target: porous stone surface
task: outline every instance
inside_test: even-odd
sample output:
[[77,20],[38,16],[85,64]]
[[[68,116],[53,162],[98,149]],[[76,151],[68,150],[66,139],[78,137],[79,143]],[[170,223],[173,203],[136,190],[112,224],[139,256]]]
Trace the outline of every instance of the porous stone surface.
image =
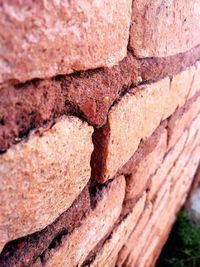
[[92,196],[90,196],[88,186],[86,186],[83,190],[78,197],[68,209],[57,218],[54,222],[43,229],[32,234],[7,243],[0,255],[0,267],[12,266],[19,267],[30,266],[34,265],[35,266],[41,264],[41,259],[43,254],[50,248],[56,247],[59,245],[61,237],[65,235],[70,235],[76,227],[79,227],[85,215],[90,211],[91,207],[91,202],[93,198],[97,198],[97,194],[101,194],[101,190]]
[[[141,194],[147,187],[149,183],[148,182],[151,177],[161,165],[166,151],[167,145],[167,133],[166,129],[162,129],[162,127],[159,127],[157,131],[145,142],[145,146],[149,147],[150,146],[153,138],[157,139],[154,145],[154,146],[153,150],[145,155],[145,152],[142,156],[133,166],[131,175],[127,177],[126,197],[126,201],[137,199],[137,197],[141,195]],[[137,156],[137,152],[135,154],[136,158]]]
[[175,148],[176,149],[171,149],[165,156],[161,166],[163,167],[159,168],[151,178],[151,186],[149,192],[148,197],[150,201],[154,201],[158,198],[157,196],[159,191],[162,186],[164,177],[166,177],[166,173],[168,173],[173,165],[173,164],[181,153],[186,142],[188,135],[188,134],[189,133],[186,132],[182,133],[181,137],[177,142]]
[[[188,67],[195,64],[196,60],[200,59],[200,46],[185,53],[165,58],[151,58],[138,60],[128,53],[127,57],[118,64],[110,68],[91,70],[70,75],[65,75],[45,80],[35,80],[23,84],[12,86],[0,86],[1,95],[0,102],[0,151],[4,151],[13,144],[20,141],[23,137],[27,135],[31,129],[36,128],[64,114],[72,114],[80,116],[86,119],[92,125],[99,127],[106,123],[108,111],[115,101],[119,99],[130,87],[136,85],[141,82],[155,81],[167,76],[171,77]],[[199,67],[197,63],[197,70],[195,73],[195,78],[190,91],[192,95],[198,89],[199,71]]]
[[200,90],[188,101],[187,101],[185,105],[175,111],[173,115],[168,119],[167,129],[168,131],[168,149],[169,149],[174,146],[177,141],[180,137],[184,131],[186,129],[190,127],[190,125],[195,117],[197,116],[200,111]]
[[[190,67],[183,71],[178,74],[173,76],[170,83],[170,88],[169,93],[166,97],[166,100],[164,114],[164,119],[168,117],[175,111],[177,107],[180,107],[184,105],[187,100],[191,90],[195,90],[191,87],[193,87],[193,82],[196,71],[195,65]],[[199,87],[198,90],[200,89]]]
[[197,91],[198,91],[200,86],[199,85],[200,69],[200,61],[197,61],[195,65],[196,71],[195,70],[195,75],[192,81],[192,85],[190,89],[190,91],[188,95],[188,99],[194,96]]
[[76,266],[81,266],[84,261],[92,248],[111,230],[115,222],[118,218],[120,214],[124,197],[125,191],[125,180],[123,176],[120,176],[110,183],[110,185],[96,204],[95,208],[86,216],[80,227],[76,228],[70,235],[62,238],[61,244],[58,248],[50,250],[44,257],[45,266],[49,267]]
[[[164,111],[166,97],[169,92],[169,79],[167,78],[152,84],[144,85],[127,93],[111,110],[108,117],[107,125],[103,126],[101,129],[96,131],[93,138],[95,147],[92,164],[94,170],[100,170],[100,171],[92,173],[92,176],[100,182],[104,182],[114,176],[117,170],[123,166],[131,157],[137,149],[141,139],[148,138],[158,126],[162,119]],[[96,151],[103,151],[103,153],[98,154]]]
[[[149,221],[152,211],[152,204],[150,203],[146,205],[144,210],[136,226],[130,234],[127,240],[123,246],[118,254],[116,266],[134,266],[138,253],[142,248],[141,236],[143,235],[143,232],[145,228]],[[137,244],[137,246],[136,247],[133,245]]]
[[[151,229],[152,236],[157,236],[153,241],[147,242],[143,252],[140,256],[138,260],[138,266],[154,266],[163,246],[167,239],[170,230],[173,223],[175,219],[176,214],[184,202],[190,186],[195,171],[198,164],[199,158],[199,145],[196,150],[190,155],[190,159],[185,166],[184,170],[179,173],[179,179],[175,187],[172,187],[172,190],[170,194],[170,198],[168,204],[163,212],[160,216],[163,220],[162,221],[162,226],[154,224],[154,229]],[[166,213],[167,208],[171,212]],[[145,255],[142,259],[141,255]]]
[[7,82],[23,82],[35,78],[45,78],[61,74],[65,74],[77,71],[106,66],[112,66],[125,57],[127,49],[131,16],[131,0],[121,0],[85,1],[81,0],[71,1],[66,0],[62,1],[14,1],[10,0],[8,1],[1,1],[0,12],[1,19],[0,26],[0,41],[1,45],[0,60],[0,83]]
[[[200,151],[199,134],[199,115],[197,106],[198,100],[197,94],[187,101],[185,105],[177,110],[170,118],[164,121],[160,125],[148,139],[142,141],[134,154],[118,173],[123,175],[103,185],[98,184],[93,180],[82,192],[70,208],[44,229],[30,235],[8,243],[1,254],[0,261],[0,266],[13,266],[17,267],[28,266],[61,266],[67,261],[66,265],[91,266],[129,266],[141,262],[139,266],[148,265],[155,261],[168,234],[176,212],[183,203],[193,179],[194,174],[198,164]],[[108,213],[112,218],[115,207],[119,207],[115,219],[107,219]],[[175,211],[169,213],[168,202],[174,205]],[[173,125],[180,121],[182,125],[181,135],[179,127]],[[175,136],[176,143],[171,146],[169,140]],[[161,217],[166,219],[155,226]],[[92,234],[94,230],[99,233],[98,237]],[[141,261],[140,255],[144,255],[144,260]],[[126,224],[131,216],[130,225]],[[107,204],[102,206],[105,199]],[[104,214],[103,221],[100,214]],[[148,235],[145,228],[149,229]],[[159,238],[154,237],[159,233]],[[125,184],[124,175],[127,179]],[[144,203],[139,206],[140,201]],[[132,248],[137,246],[137,250]],[[67,260],[64,255],[68,255]],[[145,199],[143,199],[145,190]],[[180,199],[179,205],[177,199]],[[178,177],[182,176],[183,180]],[[172,193],[175,189],[176,193]]]
[[123,245],[125,243],[131,232],[135,227],[139,219],[139,218],[143,211],[145,206],[146,197],[146,193],[144,193],[142,197],[138,200],[130,213],[113,231],[110,237],[107,239],[99,253],[96,256],[93,262],[89,265],[87,266],[96,267],[100,267],[104,266],[106,267],[115,266],[115,264],[117,257],[118,253]]
[[132,20],[130,34],[130,42],[129,46],[137,57],[165,57],[189,50],[200,43],[200,36],[199,38],[200,26],[199,20],[200,12],[200,5],[198,0],[190,0],[192,1],[182,0],[165,1],[159,0],[155,1],[147,0],[142,1],[133,1],[132,12]]
[[49,129],[41,128],[31,133],[28,139],[12,147],[5,153],[0,156],[0,182],[1,204],[0,208],[1,218],[0,226],[1,240],[1,249],[7,241],[15,239],[42,229],[52,222],[63,212],[70,207],[72,203],[85,186],[90,178],[90,159],[93,148],[91,137],[93,129],[79,119],[74,117],[64,117],[59,120]]
[[[198,87],[195,85],[193,89],[195,75],[197,71],[195,67],[191,67],[186,70],[172,77],[172,79],[166,78],[154,83],[142,85],[131,89],[125,94],[123,98],[116,103],[111,109],[108,115],[107,124],[95,131],[93,138],[95,149],[92,156],[92,163],[93,169],[92,176],[100,182],[104,182],[113,177],[116,173],[131,157],[137,149],[140,141],[149,137],[159,125],[160,123],[174,113],[177,108],[183,105],[187,101],[188,97],[194,95]],[[190,96],[191,90],[193,92]]]
[[[175,218],[177,212],[183,203],[186,197],[194,176],[199,161],[200,145],[199,138],[200,132],[196,122],[200,119],[197,117],[191,125],[190,129],[184,132],[184,136],[186,133],[186,140],[184,143],[180,140],[172,149],[175,153],[167,152],[167,157],[165,157],[163,163],[159,169],[163,169],[162,182],[154,200],[149,202],[148,210],[144,211],[142,216],[136,227],[129,236],[127,241],[122,248],[118,255],[116,266],[137,266],[141,267],[145,266],[147,267],[154,266],[156,260],[166,240]],[[173,157],[169,168],[166,168],[164,162],[168,161],[169,155]],[[177,148],[181,146],[179,145],[182,144],[181,149],[181,153],[176,153]],[[150,188],[155,185],[151,184]]]

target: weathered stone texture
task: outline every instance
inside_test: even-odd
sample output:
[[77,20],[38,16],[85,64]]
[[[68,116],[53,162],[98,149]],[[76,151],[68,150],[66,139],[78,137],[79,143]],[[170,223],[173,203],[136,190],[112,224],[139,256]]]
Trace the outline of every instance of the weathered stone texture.
[[188,135],[187,132],[183,133],[180,139],[178,141],[175,147],[177,148],[171,150],[166,154],[164,159],[162,163],[162,168],[159,168],[153,176],[152,175],[151,181],[151,185],[148,197],[152,201],[157,199],[159,191],[162,186],[164,177],[166,177],[166,175],[170,170],[173,165],[173,164],[178,157],[182,152],[184,146],[186,142]]
[[199,76],[200,78],[200,61],[197,61],[195,65],[196,71],[195,70],[195,75],[192,82],[192,86],[190,87],[190,91],[188,95],[188,99],[194,96],[197,91],[198,91],[200,87],[200,83],[199,78],[200,80]]
[[32,132],[28,139],[12,147],[5,153],[0,156],[0,184],[1,204],[0,208],[1,220],[0,226],[1,240],[1,249],[7,241],[35,232],[42,229],[52,222],[63,212],[70,207],[72,203],[85,186],[90,178],[90,159],[93,148],[91,137],[93,129],[85,123],[74,117],[64,117],[49,129],[45,129],[41,128],[36,131]]
[[[128,206],[140,196],[141,196],[142,192],[151,184],[151,177],[161,165],[167,148],[167,131],[161,127],[159,127],[157,131],[146,141],[148,142],[144,142],[144,145],[141,149],[145,150],[145,147],[151,147],[151,142],[153,142],[152,138],[155,138],[157,142],[155,142],[153,149],[150,153],[145,154],[145,152],[139,160],[135,162],[133,162],[133,167],[131,171],[131,173],[126,179],[127,183],[126,190],[126,195],[125,199],[127,203],[126,203]],[[134,156],[137,157],[137,151]]]
[[38,257],[37,263],[41,258],[43,253],[48,250],[49,247],[56,247],[59,243],[61,236],[72,233],[75,228],[80,226],[82,220],[86,214],[90,211],[91,207],[91,199],[99,197],[97,195],[102,193],[102,190],[93,196],[89,195],[89,186],[87,185],[83,190],[78,197],[69,208],[58,217],[54,222],[43,229],[32,234],[7,243],[0,255],[0,266],[2,267],[13,266],[17,267],[32,266],[32,265]]
[[95,260],[91,263],[90,267],[100,267],[104,266],[106,267],[115,266],[115,264],[117,257],[118,253],[132,231],[135,227],[144,209],[145,205],[146,197],[146,193],[144,193],[142,197],[136,203],[131,212],[113,231],[109,239],[107,239],[99,253],[96,255]]
[[[175,219],[175,215],[181,206],[184,202],[192,180],[195,171],[198,165],[200,148],[199,145],[191,155],[190,153],[190,159],[185,166],[184,170],[177,175],[176,178],[179,177],[179,178],[175,187],[172,187],[172,189],[168,203],[165,208],[163,212],[160,216],[162,219],[162,223],[156,225],[151,229],[152,237],[146,244],[146,246],[140,256],[138,260],[138,265],[136,265],[140,267],[147,266],[154,266],[156,260],[159,255],[160,251],[166,240],[170,229]],[[182,156],[179,160],[180,163],[183,158]]]
[[0,58],[0,83],[10,81],[14,82],[18,81],[23,82],[35,78],[44,78],[76,71],[83,70],[105,66],[112,66],[125,57],[127,51],[127,47],[131,15],[131,0],[110,1],[106,0],[100,1],[85,1],[81,0],[71,1],[63,0],[65,1],[10,1],[0,1],[0,14],[1,18],[0,27],[0,41],[1,45]]
[[[118,257],[116,266],[134,266],[135,262],[137,259],[138,254],[141,250],[143,246],[143,242],[141,242],[141,237],[145,228],[149,221],[152,211],[152,204],[150,203],[146,205],[144,210],[136,226],[131,233],[123,246],[118,254]],[[136,246],[134,245],[137,244]]]
[[[200,116],[199,115],[192,121],[189,131],[187,129],[178,142],[165,157],[163,162],[160,167],[163,171],[157,176],[152,177],[152,180],[156,180],[159,176],[162,181],[156,194],[156,198],[152,199],[153,209],[149,220],[149,212],[144,213],[135,229],[131,234],[118,255],[118,258],[116,266],[131,266],[148,267],[153,266],[166,239],[177,212],[182,204],[183,204],[186,197],[196,170],[198,166],[200,151],[200,141],[199,120]],[[154,183],[152,183],[150,188],[155,187]],[[167,169],[165,162],[169,163]],[[169,158],[172,158],[171,162],[169,162]]]
[[[163,119],[165,119],[171,115],[175,111],[177,107],[179,107],[183,106],[188,98],[189,93],[192,89],[194,76],[196,72],[195,73],[196,69],[195,66],[191,66],[193,67],[188,68],[184,71],[172,77],[170,84],[170,89],[168,94],[166,97],[165,102],[166,100],[165,106]],[[200,86],[199,88],[195,88],[197,89],[200,90]],[[200,76],[199,79],[200,81]]]
[[45,266],[50,267],[75,266],[81,266],[84,261],[92,248],[111,230],[115,222],[118,218],[120,214],[125,192],[125,180],[123,176],[120,176],[113,181],[105,192],[101,199],[97,203],[95,208],[87,215],[85,219],[82,223],[80,227],[76,228],[70,235],[62,238],[61,244],[58,248],[50,250],[47,255],[44,256]]
[[[0,104],[0,151],[5,151],[8,147],[17,142],[23,137],[27,135],[30,129],[36,128],[55,118],[64,114],[73,114],[84,117],[90,124],[99,127],[106,123],[107,115],[110,108],[114,101],[122,94],[127,91],[129,87],[137,84],[142,81],[155,81],[167,76],[171,77],[183,70],[188,66],[194,65],[196,61],[200,58],[200,46],[184,54],[181,54],[167,58],[150,58],[142,60],[138,60],[132,56],[130,52],[127,55],[119,64],[109,68],[98,69],[67,75],[45,80],[35,80],[23,84],[12,86],[2,86],[0,89],[1,93]],[[200,76],[196,73],[193,86],[191,92],[196,90],[199,85],[198,81]]]
[[[80,195],[76,202],[51,225],[43,230],[39,234],[35,233],[10,245],[12,257],[8,256],[9,246],[3,252],[3,257],[0,261],[5,266],[17,261],[16,266],[36,264],[32,266],[77,266],[86,265],[97,266],[130,266],[136,264],[142,267],[152,263],[158,256],[156,250],[159,251],[164,243],[176,213],[186,196],[198,164],[200,152],[199,133],[200,118],[198,107],[198,93],[180,108],[168,119],[161,124],[148,139],[143,140],[134,154],[118,173],[126,175],[126,186],[124,176],[119,176],[112,181],[102,185],[95,185],[94,180],[90,187],[90,197],[86,188]],[[81,205],[84,205],[84,209],[78,218],[76,212],[80,213]],[[51,130],[40,132],[41,138]],[[169,141],[176,137],[173,147]],[[181,132],[178,126],[179,120],[182,125]],[[131,200],[127,210],[126,202]],[[174,207],[174,212],[170,208],[169,203]],[[75,217],[76,225],[72,221]],[[39,257],[35,264],[33,261]],[[159,223],[161,218],[166,218]],[[23,251],[19,252],[22,246]]]
[[198,94],[197,94],[192,98],[182,107],[176,110],[176,111],[168,120],[167,128],[168,132],[168,149],[169,149],[174,146],[177,141],[184,131],[185,129],[189,128],[193,120],[197,115],[200,111],[200,90]]
[[[121,167],[127,162],[137,149],[140,141],[149,137],[159,125],[161,121],[169,117],[175,110],[186,102],[189,96],[192,97],[199,89],[194,82],[194,79],[200,79],[195,77],[197,70],[193,67],[188,68],[188,69],[173,77],[171,83],[168,77],[155,83],[142,85],[130,90],[109,112],[107,124],[95,132],[93,140],[95,147],[92,164],[94,170],[98,170],[97,172],[93,171],[93,177],[99,181],[104,182],[108,179],[112,178]],[[99,151],[101,151],[101,157],[99,157]]]
[[[169,79],[167,78],[150,85],[145,85],[125,95],[119,103],[112,108],[108,118],[108,125],[104,126],[97,133],[94,144],[97,150],[105,150],[103,157],[98,159],[98,152],[93,154],[93,168],[99,170],[100,165],[102,169],[101,172],[93,173],[93,175],[98,181],[103,182],[114,176],[117,170],[127,162],[137,149],[141,139],[144,139],[150,136],[160,123],[163,115],[166,97],[169,91]],[[105,134],[108,137],[105,139]],[[101,165],[99,164],[98,160],[100,161]]]
[[145,0],[143,1],[133,1],[132,21],[130,35],[130,47],[136,56],[141,57],[165,57],[189,50],[200,43],[200,36],[199,38],[200,26],[199,20],[200,12],[200,5],[198,0],[181,0],[165,1],[159,0],[157,1]]

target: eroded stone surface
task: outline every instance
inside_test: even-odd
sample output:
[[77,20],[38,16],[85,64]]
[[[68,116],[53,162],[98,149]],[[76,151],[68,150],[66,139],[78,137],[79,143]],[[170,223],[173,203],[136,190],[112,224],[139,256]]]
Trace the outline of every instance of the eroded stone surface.
[[[173,148],[174,152],[173,160],[170,168],[166,168],[165,164],[160,165],[160,169],[163,169],[162,183],[157,194],[156,200],[152,202],[153,204],[153,208],[152,212],[146,210],[140,220],[136,227],[131,234],[118,255],[116,266],[131,266],[148,267],[153,266],[166,240],[173,222],[174,222],[175,216],[177,212],[180,208],[184,201],[198,165],[200,148],[199,136],[200,132],[197,126],[196,119],[195,119],[190,128],[186,143],[178,142]],[[177,148],[182,143],[182,151],[175,156],[175,152]],[[173,183],[175,179],[176,183]]]
[[[91,207],[91,199],[96,198],[102,193],[102,190],[98,192],[91,197],[89,193],[88,187],[87,185],[70,207],[57,218],[54,222],[43,229],[32,234],[7,243],[0,255],[0,266],[2,267],[13,266],[17,267],[34,266],[40,266],[39,263],[41,264],[41,259],[44,252],[48,251],[48,248],[55,247],[59,245],[60,240],[62,236],[66,235],[70,235],[76,227],[79,227],[85,215],[90,211]],[[37,258],[37,263],[34,262]]]
[[[159,139],[155,145],[153,151],[148,154],[143,156],[137,164],[135,164],[134,168],[133,166],[132,173],[127,179],[126,196],[126,201],[134,199],[133,200],[145,190],[145,186],[149,185],[148,184],[148,181],[160,166],[162,164],[163,158],[165,154],[167,146],[167,132],[165,129],[161,129],[161,133],[159,135]],[[147,141],[146,143],[147,147],[149,145]],[[149,138],[150,142],[151,138]]]
[[[118,256],[116,266],[134,266],[135,262],[135,259],[137,259],[137,256],[139,252],[142,248],[142,242],[138,242],[141,240],[141,236],[144,230],[144,229],[148,223],[152,210],[152,205],[150,202],[145,208],[136,226],[133,230],[132,232],[118,254]],[[137,246],[134,245],[137,244]]]
[[91,137],[93,130],[89,125],[74,117],[64,117],[48,130],[40,129],[32,133],[27,140],[13,147],[0,156],[0,179],[1,205],[0,209],[1,217],[0,229],[1,237],[1,249],[7,241],[32,233],[39,230],[51,223],[63,212],[70,207],[72,203],[85,186],[90,178],[90,159],[93,148]]
[[[108,179],[112,178],[116,173],[131,157],[137,149],[141,140],[144,140],[150,136],[163,120],[167,118],[174,113],[175,110],[186,102],[192,90],[193,90],[192,96],[198,88],[194,83],[195,67],[191,67],[172,78],[171,83],[169,78],[166,78],[154,83],[149,84],[145,84],[129,90],[128,92],[109,112],[107,124],[98,130],[96,130],[93,139],[95,148],[92,163],[93,169],[99,170],[92,173],[93,177],[100,182],[104,182]],[[194,85],[195,90],[192,89]],[[104,155],[100,157],[99,155]]]
[[45,266],[49,267],[76,266],[81,266],[83,262],[89,253],[92,248],[106,235],[109,230],[111,230],[115,222],[118,218],[120,214],[125,192],[125,180],[123,176],[120,176],[113,181],[108,188],[104,193],[101,199],[97,202],[96,206],[86,217],[81,226],[77,228],[73,231],[71,235],[62,238],[61,244],[57,249],[53,249],[48,252],[48,254],[44,256]]
[[83,70],[105,66],[112,66],[125,57],[127,50],[131,12],[131,0],[110,1],[106,0],[100,1],[85,1],[81,0],[71,1],[28,1],[10,1],[1,1],[0,16],[1,16],[0,31],[0,40],[1,44],[0,59],[0,83],[10,81],[19,81],[21,82],[35,78],[44,78],[53,76],[59,74],[64,74],[76,71]]
[[[167,76],[170,77],[192,65],[200,58],[200,45],[188,52],[165,58],[151,58],[138,60],[129,52],[125,58],[117,65],[110,68],[97,69],[73,74],[60,76],[53,79],[41,80],[35,80],[23,84],[12,86],[2,86],[0,89],[1,94],[0,103],[0,151],[5,151],[8,147],[17,142],[23,137],[27,135],[31,129],[36,128],[46,123],[46,121],[52,121],[63,114],[73,114],[84,117],[90,124],[99,127],[106,123],[107,115],[111,105],[122,94],[127,91],[129,87],[143,81],[155,81]],[[190,91],[192,96],[199,88],[199,69],[197,63],[197,68],[193,85]]]
[[200,17],[200,5],[198,0],[190,0],[192,1],[182,0],[165,1],[159,0],[157,1],[146,0],[142,1],[133,1],[132,24],[130,34],[130,47],[138,57],[164,57],[186,51],[199,44],[200,40],[199,34],[200,30],[199,15]]
[[[162,119],[164,111],[166,97],[169,92],[169,79],[167,78],[155,83],[139,87],[138,90],[134,90],[123,97],[119,103],[112,108],[108,118],[108,123],[97,132],[97,136],[94,135],[94,144],[97,151],[105,150],[102,158],[98,159],[98,154],[94,149],[93,158],[93,167],[95,169],[102,165],[101,172],[93,173],[93,177],[102,182],[114,176],[117,170],[123,166],[131,157],[137,149],[141,139],[148,138],[158,126]],[[105,134],[108,137],[105,139]],[[99,164],[98,160],[102,162]]]
[[92,267],[99,267],[106,266],[104,267],[116,266],[113,264],[115,264],[117,257],[118,253],[137,223],[140,216],[144,209],[146,198],[146,194],[144,193],[142,197],[136,203],[131,213],[114,229],[111,236],[104,244],[104,245],[101,250],[96,256],[94,261],[89,265]]
[[176,111],[168,120],[167,131],[168,129],[168,149],[169,149],[174,146],[177,141],[187,127],[188,129],[193,120],[197,115],[200,111],[200,90],[195,96],[188,101],[187,101],[185,105],[178,109]]
[[[172,77],[172,81],[171,79],[169,94],[167,96],[165,106],[164,115],[164,119],[168,117],[175,111],[177,107],[180,107],[184,105],[188,98],[188,96],[191,90],[193,90],[193,82],[196,68],[194,67],[196,66],[193,66],[189,68]],[[198,91],[200,88],[199,86]]]

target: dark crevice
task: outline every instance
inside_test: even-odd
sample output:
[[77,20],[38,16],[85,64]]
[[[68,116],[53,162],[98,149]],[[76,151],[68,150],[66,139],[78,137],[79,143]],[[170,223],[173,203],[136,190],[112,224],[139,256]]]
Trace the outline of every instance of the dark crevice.
[[60,244],[63,236],[66,236],[68,234],[68,230],[66,229],[62,229],[54,238],[50,244],[49,243],[48,249],[52,249],[58,247]]
[[104,183],[107,179],[105,176],[106,161],[108,150],[108,143],[110,136],[110,126],[108,120],[107,123],[102,127],[98,129],[94,129],[94,132],[92,136],[93,146],[94,144],[94,149],[91,156],[91,177],[101,183]]

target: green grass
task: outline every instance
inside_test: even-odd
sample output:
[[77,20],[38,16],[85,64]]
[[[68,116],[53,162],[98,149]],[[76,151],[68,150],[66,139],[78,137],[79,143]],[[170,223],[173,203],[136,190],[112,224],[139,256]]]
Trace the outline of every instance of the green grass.
[[178,215],[177,219],[170,234],[169,238],[163,249],[161,254],[155,267],[200,267],[200,224],[193,224],[193,223],[186,211],[181,211]]

